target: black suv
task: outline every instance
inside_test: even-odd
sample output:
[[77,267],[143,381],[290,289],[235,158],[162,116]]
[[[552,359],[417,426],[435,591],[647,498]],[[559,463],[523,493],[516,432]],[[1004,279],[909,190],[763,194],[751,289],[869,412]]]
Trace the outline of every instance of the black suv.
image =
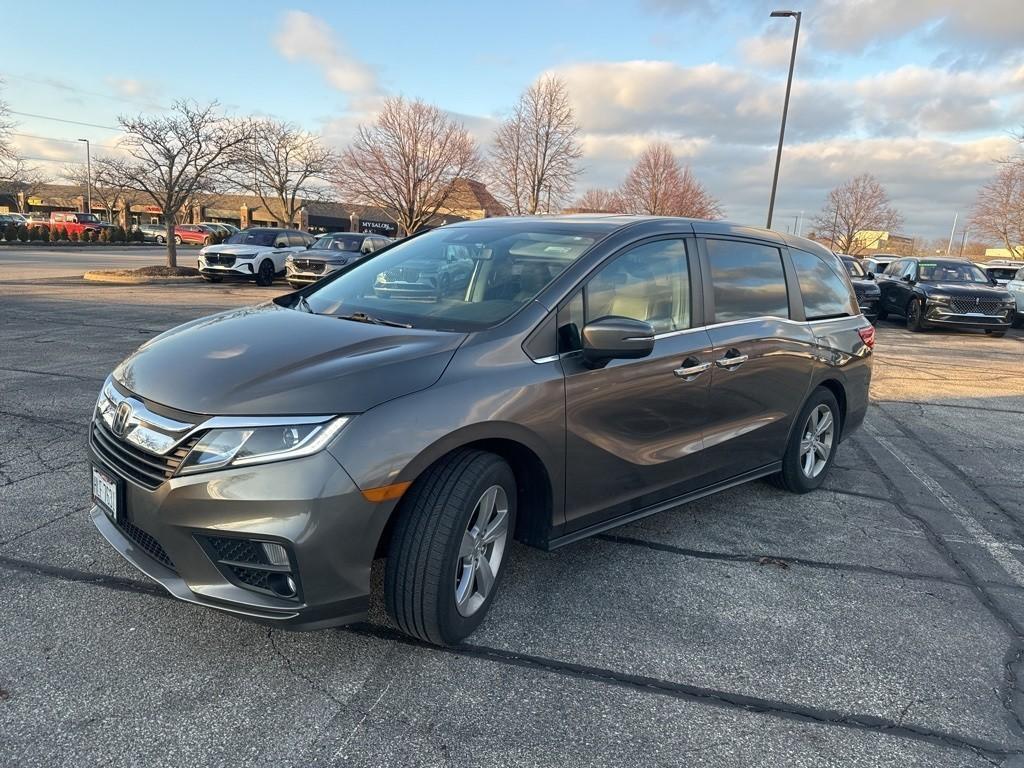
[[[180,599],[279,625],[310,628],[361,620],[369,610],[372,561],[385,555],[384,602],[398,627],[434,644],[457,642],[479,625],[498,592],[513,538],[549,550],[761,476],[795,493],[811,492],[825,481],[841,441],[863,421],[868,399],[874,329],[859,312],[848,275],[836,255],[808,240],[721,222],[623,216],[489,218],[450,225],[398,242],[295,293],[185,324],[154,338],[118,366],[102,388],[91,427],[93,521],[118,552]],[[407,293],[382,291],[381,274],[400,276]],[[442,281],[463,267],[468,275]]]
[[841,258],[852,281],[860,310],[870,322],[875,323],[878,317],[880,296],[880,289],[872,272],[866,270],[860,260],[852,256],[842,255]]
[[931,326],[942,326],[959,329],[981,329],[994,336],[1001,337],[1011,325],[1016,301],[1007,290],[1001,288],[978,267],[967,260],[959,259],[910,257],[900,259],[890,264],[878,280],[881,293],[879,319],[884,320],[890,314],[905,316],[907,328],[912,331],[921,331]]

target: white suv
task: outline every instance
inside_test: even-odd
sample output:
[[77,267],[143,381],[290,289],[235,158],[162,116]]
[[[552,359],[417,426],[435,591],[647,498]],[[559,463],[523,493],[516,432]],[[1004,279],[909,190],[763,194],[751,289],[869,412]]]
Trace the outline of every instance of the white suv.
[[198,268],[204,279],[211,282],[219,282],[224,279],[255,280],[256,284],[262,286],[270,286],[275,277],[284,273],[286,257],[294,253],[306,250],[316,239],[310,234],[292,229],[255,227],[243,230],[226,239],[223,243],[204,247],[199,253]]

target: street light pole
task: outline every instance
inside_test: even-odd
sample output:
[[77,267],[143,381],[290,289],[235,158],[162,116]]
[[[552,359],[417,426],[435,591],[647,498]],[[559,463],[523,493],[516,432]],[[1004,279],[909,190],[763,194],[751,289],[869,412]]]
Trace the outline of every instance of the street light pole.
[[84,142],[86,146],[87,166],[86,190],[87,206],[87,212],[92,214],[91,193],[91,157],[90,144],[88,139],[79,139],[80,142]]
[[778,10],[771,12],[770,17],[778,18],[785,17],[795,17],[795,26],[784,103],[779,139],[771,190],[767,221],[767,228],[771,229],[782,152],[792,84],[801,18],[801,11]]

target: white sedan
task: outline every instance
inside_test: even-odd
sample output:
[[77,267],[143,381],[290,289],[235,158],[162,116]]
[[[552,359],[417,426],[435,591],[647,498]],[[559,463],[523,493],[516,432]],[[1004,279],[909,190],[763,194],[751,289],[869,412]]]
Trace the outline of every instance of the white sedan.
[[243,280],[254,280],[259,286],[270,286],[275,278],[285,272],[285,259],[290,255],[308,249],[316,239],[306,232],[291,229],[254,227],[240,231],[219,244],[206,246],[199,252],[198,269],[205,280],[212,282],[219,282],[224,279]]

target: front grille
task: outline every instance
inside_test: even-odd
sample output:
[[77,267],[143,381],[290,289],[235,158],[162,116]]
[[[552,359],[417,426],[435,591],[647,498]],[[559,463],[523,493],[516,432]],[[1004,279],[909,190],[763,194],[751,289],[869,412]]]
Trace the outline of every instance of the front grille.
[[268,582],[271,572],[235,566],[231,566],[231,569],[237,579],[247,585],[256,589],[266,591],[271,591]]
[[269,564],[261,547],[249,539],[230,537],[206,537],[211,546],[215,551],[219,560],[226,561],[264,565]]
[[386,271],[385,276],[388,281],[397,282],[418,282],[420,274],[420,269],[404,267],[406,268],[398,268]]
[[990,315],[998,315],[1002,307],[1000,300],[990,299],[955,298],[951,300],[951,308],[953,312],[957,314],[978,313]]
[[208,265],[216,265],[229,267],[234,265],[236,257],[234,255],[214,254],[206,254],[205,259]]
[[164,549],[153,537],[137,526],[125,519],[124,521],[117,523],[118,528],[134,543],[140,547],[154,559],[167,568],[176,571],[174,563]]
[[296,259],[292,261],[296,268],[302,271],[316,274],[323,273],[325,264],[321,261],[306,259]]
[[94,420],[90,437],[91,445],[110,467],[126,478],[149,490],[154,490],[172,476],[199,438],[195,436],[179,446],[165,456],[153,455],[114,436],[101,420]]

